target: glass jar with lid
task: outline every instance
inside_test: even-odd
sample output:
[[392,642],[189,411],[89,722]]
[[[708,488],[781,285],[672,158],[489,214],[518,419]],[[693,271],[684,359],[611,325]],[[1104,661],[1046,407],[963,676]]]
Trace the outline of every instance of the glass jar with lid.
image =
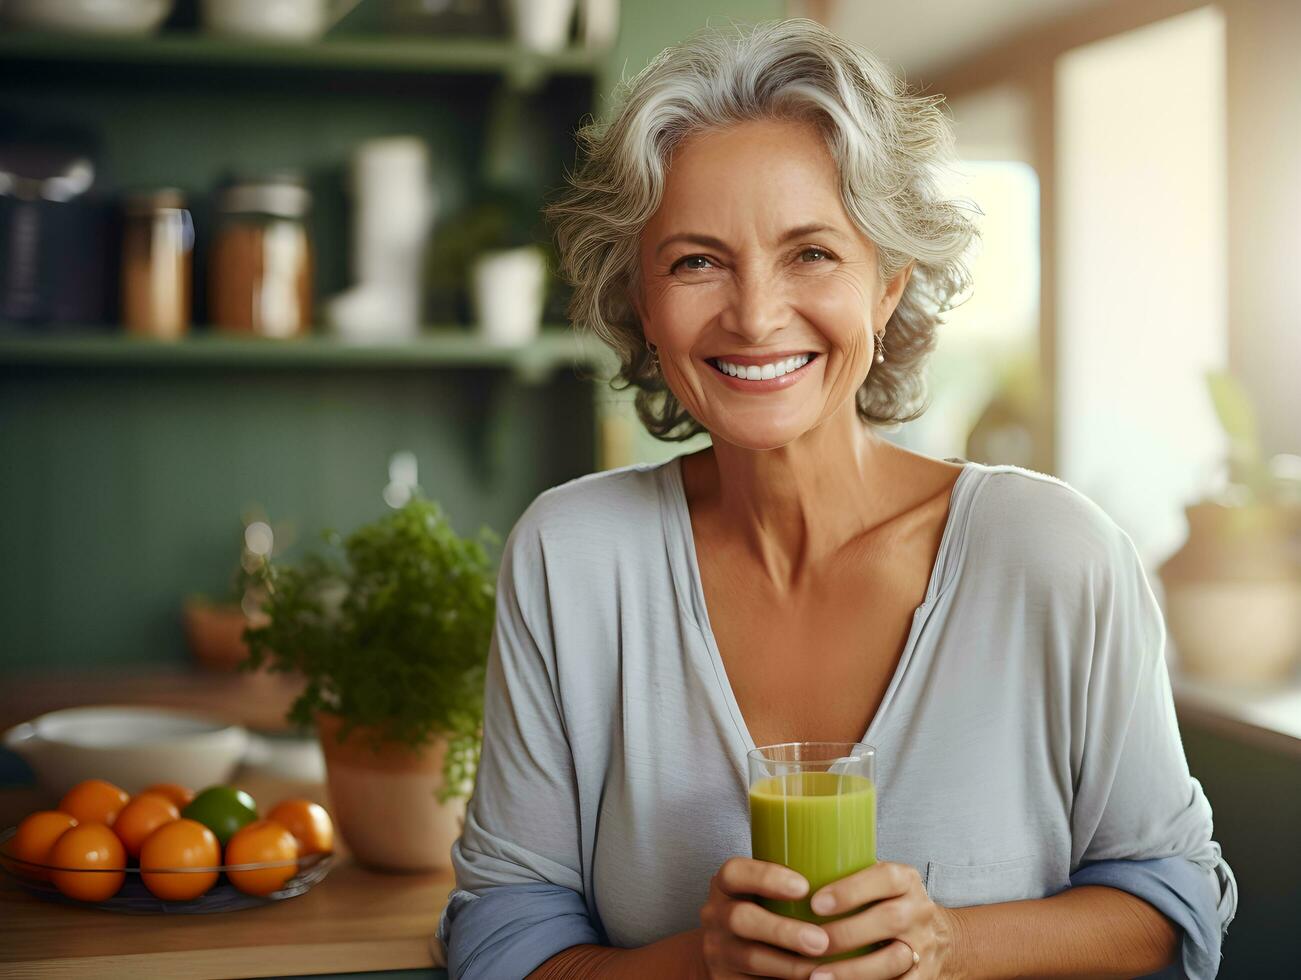
[[312,316],[312,283],[314,263],[307,222],[312,195],[297,177],[282,175],[266,179],[238,181],[219,190],[214,209],[215,228],[208,270],[208,301],[211,320],[218,330],[281,338],[297,337],[309,332]]
[[184,194],[174,187],[127,194],[124,203],[125,218],[122,259],[122,312],[125,329],[132,334],[168,339],[178,338],[188,331],[191,315],[192,256],[194,241],[194,229]]

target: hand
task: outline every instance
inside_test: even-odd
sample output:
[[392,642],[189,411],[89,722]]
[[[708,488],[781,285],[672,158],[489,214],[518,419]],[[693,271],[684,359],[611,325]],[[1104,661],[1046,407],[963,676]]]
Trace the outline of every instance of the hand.
[[[806,957],[825,953],[830,939],[822,927],[773,913],[750,899],[754,897],[793,900],[806,896],[810,885],[803,877],[779,864],[742,857],[729,858],[711,880],[709,899],[700,911],[702,949],[709,978],[733,978],[755,975],[796,980],[806,980],[819,965]],[[793,955],[782,950],[791,950],[804,955]],[[836,884],[849,882],[849,877]]]
[[959,923],[954,913],[930,901],[917,871],[908,865],[883,861],[823,887],[812,898],[813,911],[820,915],[838,915],[871,903],[870,907],[821,926],[831,939],[826,954],[834,954],[885,941],[884,947],[862,956],[818,966],[812,980],[879,980],[907,976],[909,980],[930,980],[957,976],[955,949]]

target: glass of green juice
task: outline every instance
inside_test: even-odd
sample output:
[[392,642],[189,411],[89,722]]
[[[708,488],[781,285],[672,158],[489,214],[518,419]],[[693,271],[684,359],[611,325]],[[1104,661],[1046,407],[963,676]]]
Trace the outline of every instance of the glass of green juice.
[[[824,917],[813,912],[809,900],[821,887],[876,863],[876,796],[874,770],[875,748],[862,743],[826,742],[797,742],[759,747],[748,753],[752,850],[753,858],[781,864],[803,875],[811,886],[803,900],[758,899],[760,904],[778,914],[822,925],[859,910]],[[820,963],[860,956],[877,947],[873,946],[817,958]]]

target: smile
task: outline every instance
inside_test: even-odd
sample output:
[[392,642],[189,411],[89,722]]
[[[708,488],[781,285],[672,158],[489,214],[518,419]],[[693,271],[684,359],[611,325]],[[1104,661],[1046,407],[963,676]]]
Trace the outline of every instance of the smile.
[[807,353],[760,364],[738,364],[722,358],[711,359],[709,363],[718,371],[735,379],[754,382],[779,378],[798,371],[816,357],[816,354]]

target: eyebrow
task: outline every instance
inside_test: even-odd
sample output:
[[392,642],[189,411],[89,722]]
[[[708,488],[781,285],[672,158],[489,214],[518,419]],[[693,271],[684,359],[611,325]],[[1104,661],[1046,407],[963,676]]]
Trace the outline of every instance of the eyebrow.
[[[669,245],[678,242],[686,242],[701,245],[721,251],[730,251],[729,246],[720,239],[699,233],[683,232],[666,237],[657,247],[656,256]],[[777,244],[783,244],[793,239],[812,234],[827,232],[838,233],[836,228],[827,224],[814,223],[791,228],[781,235]]]

